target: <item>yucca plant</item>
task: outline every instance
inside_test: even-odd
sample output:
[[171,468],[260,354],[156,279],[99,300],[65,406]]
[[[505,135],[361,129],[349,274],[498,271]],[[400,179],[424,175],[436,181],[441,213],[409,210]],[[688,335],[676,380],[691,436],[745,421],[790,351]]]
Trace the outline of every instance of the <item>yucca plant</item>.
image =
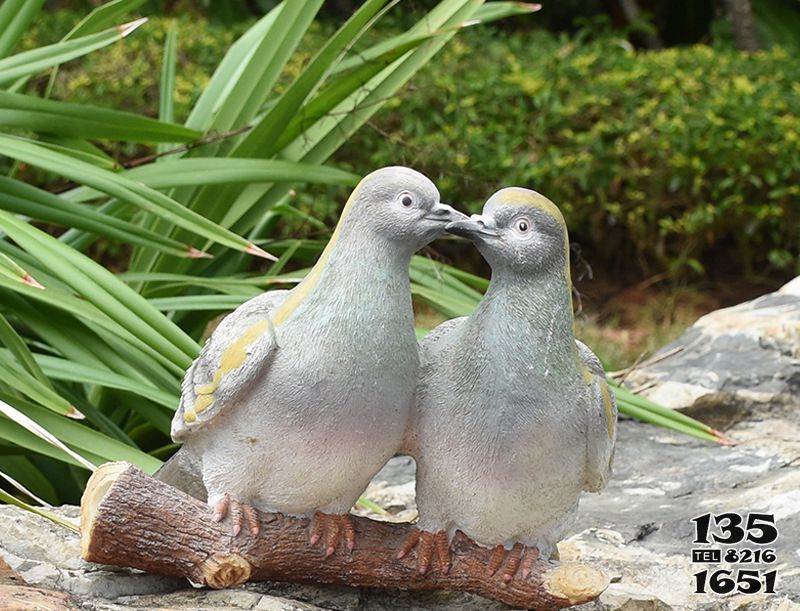
[[[16,487],[45,502],[75,501],[90,468],[104,461],[126,459],[151,472],[173,449],[167,436],[183,372],[196,354],[209,319],[274,284],[292,284],[303,274],[280,275],[285,264],[298,254],[313,259],[317,244],[294,241],[269,245],[279,256],[265,274],[245,276],[254,256],[271,258],[258,244],[278,217],[302,215],[291,203],[291,190],[301,184],[355,184],[355,175],[323,165],[324,161],[462,27],[534,9],[517,3],[444,0],[409,31],[368,47],[360,41],[396,2],[368,0],[331,36],[293,80],[279,81],[320,8],[323,0],[285,1],[253,25],[228,51],[183,125],[174,124],[172,97],[180,33],[172,30],[165,43],[159,119],[48,99],[49,85],[42,96],[25,92],[28,78],[109,44],[119,44],[145,21],[141,19],[119,25],[143,0],[114,0],[94,10],[58,43],[9,56],[45,2],[6,0],[0,7],[0,153],[13,161],[0,185],[0,368],[0,472]],[[85,254],[99,241],[132,245],[127,274],[114,275]],[[97,144],[103,141],[135,142],[158,147],[149,162],[127,170]],[[30,167],[68,179],[75,187],[56,195],[20,180],[19,171]],[[54,237],[51,227],[67,229]]]
[[[174,449],[167,436],[183,373],[197,352],[210,320],[273,285],[293,285],[305,271],[283,272],[288,262],[299,268],[316,257],[321,241],[268,239],[277,219],[298,217],[327,229],[293,204],[292,191],[309,184],[353,185],[357,177],[323,163],[463,27],[534,10],[535,5],[475,0],[443,0],[410,30],[370,46],[361,41],[397,1],[366,0],[287,84],[286,69],[322,4],[322,0],[285,0],[253,26],[230,47],[182,126],[174,122],[172,99],[180,32],[171,31],[165,42],[159,119],[47,99],[58,65],[107,45],[120,43],[146,20],[140,19],[119,25],[143,0],[116,0],[98,7],[56,44],[9,56],[44,1],[5,0],[0,10],[0,153],[10,160],[0,182],[0,394],[0,477],[36,503],[75,502],[93,466],[109,460],[127,460],[152,473]],[[449,317],[469,313],[480,298],[485,281],[418,256],[411,269],[415,298]],[[672,412],[620,393],[624,410],[714,440],[714,434]],[[152,154],[129,169],[98,146],[106,140],[150,145]],[[87,254],[100,243],[131,246],[124,273],[113,274]],[[20,180],[32,168],[70,181],[68,190],[55,194]],[[42,94],[32,93],[27,79],[50,69],[50,83]],[[253,256],[273,260],[266,272],[253,274]],[[21,504],[16,497],[0,490],[0,499]]]

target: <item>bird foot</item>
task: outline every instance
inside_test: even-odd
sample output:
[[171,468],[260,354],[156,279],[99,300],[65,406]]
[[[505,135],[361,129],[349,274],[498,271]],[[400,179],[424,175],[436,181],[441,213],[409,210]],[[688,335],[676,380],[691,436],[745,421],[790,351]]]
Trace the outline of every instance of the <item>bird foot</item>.
[[414,529],[406,538],[396,556],[398,559],[402,559],[413,549],[418,546],[416,554],[417,558],[417,570],[422,575],[427,574],[435,555],[440,571],[444,574],[448,573],[451,566],[448,534],[444,529],[434,533],[422,530]]
[[312,547],[322,540],[325,551],[325,556],[329,557],[334,553],[343,537],[347,549],[350,553],[355,547],[355,533],[354,524],[349,514],[331,515],[316,511],[312,519],[309,542]]
[[258,514],[254,507],[247,503],[232,499],[227,492],[213,505],[212,521],[217,523],[229,516],[230,519],[233,535],[238,536],[244,526],[246,525],[253,538],[257,537],[260,531],[260,526]]
[[[517,573],[521,568],[521,575],[523,579],[527,578],[530,573],[532,564],[539,558],[539,551],[536,547],[528,548],[517,542],[509,552],[501,545],[496,546],[493,550],[487,567],[487,571],[490,576],[495,575],[501,567],[503,567],[502,576],[504,582],[509,583],[513,580]],[[505,566],[503,566],[505,560]]]

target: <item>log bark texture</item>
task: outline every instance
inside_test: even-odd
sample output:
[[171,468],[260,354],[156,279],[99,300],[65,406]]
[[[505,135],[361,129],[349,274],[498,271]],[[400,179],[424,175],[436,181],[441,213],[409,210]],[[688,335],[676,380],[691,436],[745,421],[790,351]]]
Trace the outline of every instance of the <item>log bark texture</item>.
[[593,600],[609,585],[605,574],[585,565],[537,559],[527,579],[519,576],[506,585],[500,571],[491,577],[486,569],[491,553],[458,532],[451,545],[452,567],[447,575],[433,568],[425,575],[418,574],[413,553],[400,561],[395,556],[413,525],[381,523],[355,516],[356,549],[349,553],[342,544],[329,559],[322,548],[308,545],[310,520],[278,514],[260,513],[261,533],[255,540],[244,531],[234,538],[227,522],[212,523],[210,509],[202,502],[152,478],[128,463],[108,463],[96,471],[89,482],[81,504],[81,541],[83,558],[89,561],[131,567],[157,574],[187,578],[193,582],[216,588],[230,587],[249,581],[281,581],[411,590],[443,589],[470,592],[520,608],[540,610],[558,609]]

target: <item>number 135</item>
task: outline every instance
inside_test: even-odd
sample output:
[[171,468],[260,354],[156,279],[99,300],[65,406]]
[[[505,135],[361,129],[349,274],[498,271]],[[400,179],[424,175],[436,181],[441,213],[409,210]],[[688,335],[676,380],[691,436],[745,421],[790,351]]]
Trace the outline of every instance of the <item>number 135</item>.
[[711,537],[715,543],[726,544],[736,544],[744,540],[760,545],[772,543],[778,538],[778,531],[775,525],[774,516],[770,514],[754,513],[747,514],[746,519],[741,515],[736,513],[727,513],[717,514],[706,513],[691,520],[695,523],[695,535],[694,543],[708,544],[712,519],[719,532],[711,532]]

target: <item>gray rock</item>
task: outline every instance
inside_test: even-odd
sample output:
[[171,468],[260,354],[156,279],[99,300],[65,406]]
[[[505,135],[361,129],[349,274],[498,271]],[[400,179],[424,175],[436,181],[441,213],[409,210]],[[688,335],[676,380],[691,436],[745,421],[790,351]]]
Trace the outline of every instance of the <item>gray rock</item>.
[[800,276],[777,291],[738,305],[713,312],[702,317],[677,340],[661,349],[647,362],[636,368],[625,377],[625,384],[665,406],[681,409],[698,416],[721,428],[743,419],[751,412],[782,408],[795,409],[800,403]]
[[[562,560],[580,560],[608,571],[614,582],[598,601],[579,608],[583,611],[725,611],[800,610],[800,452],[800,424],[796,418],[775,417],[741,422],[729,432],[739,443],[728,448],[701,442],[648,425],[630,421],[621,422],[614,477],[603,494],[584,496],[574,535],[558,546]],[[43,519],[13,507],[0,508],[0,532],[13,534],[0,540],[0,555],[32,584],[69,591],[84,609],[95,611],[123,611],[137,609],[296,609],[300,611],[500,611],[506,607],[474,596],[444,592],[417,594],[286,584],[253,584],[227,591],[196,590],[179,581],[79,562],[78,538]],[[780,534],[777,544],[778,595],[725,597],[692,594],[693,574],[707,566],[691,563],[693,528],[690,519],[704,513],[726,511],[775,513]],[[413,515],[415,511],[408,485],[413,481],[414,462],[396,457],[372,482],[373,499],[396,509],[395,514]],[[60,510],[74,516],[74,507]]]
[[266,596],[262,596],[259,603],[253,608],[260,611],[317,611],[321,609],[320,607],[283,598],[270,597]]
[[596,607],[607,609],[617,609],[621,611],[628,609],[634,609],[652,611],[669,611],[671,607],[646,588],[632,584],[614,583],[602,594]]
[[[638,422],[620,421],[614,476],[602,494],[583,497],[574,535],[558,545],[561,559],[581,561],[603,569],[613,578],[610,588],[596,601],[578,608],[585,611],[800,611],[800,366],[800,278],[774,294],[703,317],[674,345],[659,354],[667,356],[630,374],[629,381],[648,385],[651,395],[675,407],[689,407],[731,425],[727,432],[737,443],[724,448]],[[0,506],[0,556],[32,585],[69,591],[81,609],[92,611],[243,609],[282,611],[501,611],[506,607],[474,596],[444,592],[411,593],[287,584],[261,583],[224,591],[190,588],[185,582],[81,562],[77,535],[14,507]],[[776,595],[735,595],[693,594],[695,572],[729,566],[691,563],[694,532],[692,518],[708,512],[769,513],[775,516],[780,536],[773,546],[777,556],[775,564],[744,567],[778,570]],[[372,481],[365,495],[389,512],[375,518],[401,522],[415,517],[413,460],[401,456],[392,460]],[[71,506],[57,511],[74,519],[78,511]]]
[[[578,608],[588,611],[634,610],[729,611],[736,609],[793,609],[800,601],[800,469],[800,417],[772,414],[770,418],[756,418],[739,423],[728,432],[738,443],[731,447],[716,446],[643,423],[621,421],[614,476],[602,494],[583,496],[574,536],[558,545],[562,560],[578,560],[603,568],[615,581],[598,601]],[[729,568],[725,566],[693,564],[690,557],[694,533],[691,519],[706,512],[722,513],[731,511],[742,513],[753,511],[775,514],[780,536],[775,545],[778,560],[771,568],[778,569],[778,594],[767,597],[750,596],[728,597],[693,594],[694,573],[706,568]],[[403,483],[398,485],[398,499],[406,494]],[[381,492],[391,495],[391,484]],[[408,475],[397,479],[407,481]]]

